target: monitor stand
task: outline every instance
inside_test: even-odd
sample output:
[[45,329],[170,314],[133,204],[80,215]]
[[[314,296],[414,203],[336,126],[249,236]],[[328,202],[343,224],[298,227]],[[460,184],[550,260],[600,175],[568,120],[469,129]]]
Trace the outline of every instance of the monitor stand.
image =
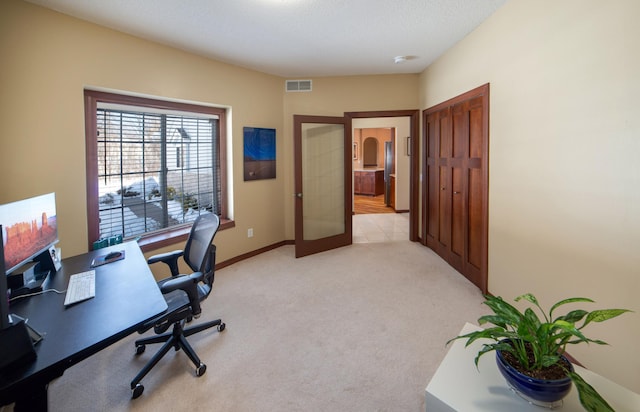
[[[47,279],[51,271],[48,270],[33,272],[33,277],[29,279],[28,283],[20,286],[15,285],[10,288],[10,299],[20,296],[39,292],[43,290],[43,284]],[[18,274],[14,276],[21,277],[24,275]],[[39,267],[36,265],[36,269]],[[9,276],[13,276],[13,274]]]
[[55,273],[60,267],[59,253],[56,253],[56,248],[52,246],[35,257],[33,261],[25,264],[8,276],[8,288],[11,289],[11,298],[15,297],[39,292],[43,290],[43,285],[51,273]]

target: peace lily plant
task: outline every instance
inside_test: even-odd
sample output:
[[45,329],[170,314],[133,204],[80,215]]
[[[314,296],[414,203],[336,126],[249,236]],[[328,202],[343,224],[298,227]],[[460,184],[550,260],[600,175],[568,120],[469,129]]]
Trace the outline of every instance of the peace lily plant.
[[542,308],[533,294],[527,293],[515,298],[515,302],[526,301],[533,305],[543,315],[541,320],[532,307],[528,307],[522,312],[499,297],[485,295],[485,304],[492,309],[493,314],[482,316],[478,319],[479,325],[492,324],[488,328],[458,336],[448,341],[447,343],[457,339],[467,339],[465,347],[479,339],[490,339],[493,343],[484,343],[475,358],[476,367],[481,356],[492,351],[500,351],[511,358],[511,365],[527,375],[545,379],[545,373],[553,368],[560,368],[562,377],[568,376],[576,386],[581,404],[587,411],[613,411],[611,407],[593,387],[586,382],[562,360],[567,346],[583,343],[607,344],[602,340],[587,338],[583,333],[583,329],[592,322],[602,322],[616,317],[630,310],[624,309],[602,309],[589,312],[581,309],[572,310],[564,314],[554,316],[554,312],[563,305],[574,303],[594,303],[591,299],[580,297],[565,299],[555,303],[546,313]]

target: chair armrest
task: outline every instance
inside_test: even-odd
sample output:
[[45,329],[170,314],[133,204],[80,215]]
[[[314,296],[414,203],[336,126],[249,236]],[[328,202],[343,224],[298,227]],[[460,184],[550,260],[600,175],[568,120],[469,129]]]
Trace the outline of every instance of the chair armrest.
[[161,254],[154,255],[148,258],[147,263],[151,264],[159,262],[165,263],[170,269],[172,276],[179,276],[178,259],[184,254],[184,250],[174,250],[174,251]]
[[198,291],[198,282],[202,279],[203,275],[201,272],[196,272],[189,275],[181,275],[167,279],[159,284],[162,293],[166,294],[176,290],[181,290],[185,292],[189,299],[193,315],[196,318],[200,317],[201,309]]

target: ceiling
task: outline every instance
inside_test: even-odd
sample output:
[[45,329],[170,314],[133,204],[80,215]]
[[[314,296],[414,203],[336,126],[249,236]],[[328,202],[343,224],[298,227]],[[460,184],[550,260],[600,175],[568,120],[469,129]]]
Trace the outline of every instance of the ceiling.
[[[420,73],[448,49],[465,37],[508,0],[185,0],[26,0],[32,3],[123,32],[220,61],[287,78],[375,74]],[[394,63],[395,56],[406,56],[406,61]]]

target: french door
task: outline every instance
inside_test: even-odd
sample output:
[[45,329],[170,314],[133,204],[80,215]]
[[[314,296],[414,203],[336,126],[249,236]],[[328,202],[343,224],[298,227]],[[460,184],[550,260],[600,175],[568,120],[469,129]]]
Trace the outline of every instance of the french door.
[[351,121],[350,117],[333,117],[294,115],[295,223],[295,250],[296,258],[352,244],[352,174]]

